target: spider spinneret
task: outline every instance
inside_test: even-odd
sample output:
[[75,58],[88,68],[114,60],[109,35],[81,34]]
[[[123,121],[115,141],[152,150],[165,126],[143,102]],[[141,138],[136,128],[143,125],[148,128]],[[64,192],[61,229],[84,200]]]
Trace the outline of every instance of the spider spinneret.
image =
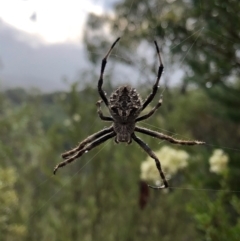
[[[75,148],[62,154],[63,161],[56,166],[53,171],[55,175],[58,168],[65,166],[97,146],[111,138],[115,137],[115,143],[126,142],[129,144],[134,140],[150,157],[154,159],[161,178],[164,184],[160,186],[155,186],[147,185],[154,189],[162,189],[168,187],[168,183],[162,170],[161,165],[159,160],[152,150],[148,146],[148,145],[135,135],[135,132],[143,133],[156,138],[169,141],[170,143],[184,145],[201,145],[206,143],[204,142],[195,140],[191,141],[179,140],[172,137],[149,129],[136,126],[137,122],[147,119],[154,114],[157,109],[162,105],[162,99],[160,99],[155,107],[145,115],[139,116],[144,109],[150,104],[157,92],[160,79],[163,72],[163,65],[161,59],[159,48],[156,41],[154,41],[159,61],[159,65],[157,78],[151,92],[144,102],[142,101],[140,96],[135,89],[128,85],[121,86],[112,93],[108,100],[102,88],[103,82],[103,76],[107,61],[107,59],[114,47],[120,38],[117,38],[102,61],[100,76],[98,82],[98,91],[101,98],[96,104],[98,114],[101,120],[112,122],[111,126],[100,131],[88,137],[84,140]],[[101,109],[101,103],[104,102],[112,116],[104,116]]]

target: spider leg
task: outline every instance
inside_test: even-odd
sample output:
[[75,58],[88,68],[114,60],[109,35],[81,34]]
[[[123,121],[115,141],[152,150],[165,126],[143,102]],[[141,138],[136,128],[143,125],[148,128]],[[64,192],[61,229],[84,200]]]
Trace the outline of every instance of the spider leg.
[[151,94],[149,95],[145,101],[142,106],[142,110],[146,108],[146,107],[153,99],[157,92],[160,79],[163,72],[164,66],[163,66],[160,54],[159,48],[156,41],[154,41],[156,48],[160,64],[159,66],[157,78],[152,90]]
[[164,184],[165,185],[159,186],[155,186],[147,185],[151,188],[156,189],[163,189],[168,187],[168,183],[163,172],[161,168],[161,165],[159,160],[152,150],[150,149],[146,143],[145,143],[138,137],[133,133],[132,136],[133,140],[135,140],[139,145],[142,148],[147,152],[149,156],[155,160],[156,166],[159,172],[161,178]]
[[97,111],[99,116],[101,120],[107,121],[111,121],[112,123],[113,119],[112,117],[104,116],[102,112],[101,107],[102,100],[98,100],[100,101],[97,101],[96,106],[97,104],[98,110]]
[[191,141],[179,140],[172,137],[155,131],[149,130],[149,129],[136,126],[135,129],[135,131],[145,134],[149,135],[150,136],[155,137],[160,139],[169,141],[170,143],[184,145],[201,145],[206,143],[204,142],[195,140]]
[[108,99],[107,99],[105,94],[103,90],[102,91],[103,80],[103,76],[106,64],[107,63],[107,59],[115,45],[119,40],[121,38],[117,38],[115,42],[114,42],[106,55],[102,60],[101,70],[100,77],[98,83],[98,90],[99,94],[106,105],[107,107],[108,105]]
[[158,103],[149,113],[139,117],[135,120],[137,122],[147,119],[154,114],[157,109],[162,105],[162,97],[161,97]]
[[80,157],[85,153],[86,153],[102,143],[115,136],[117,134],[114,132],[110,132],[112,133],[106,134],[106,135],[99,138],[93,142],[86,146],[80,150],[74,155],[62,162],[57,165],[54,169],[53,173],[56,174],[57,170],[62,167],[72,162],[76,159]]
[[71,149],[71,150],[66,152],[62,154],[62,158],[64,159],[68,159],[69,157],[73,155],[77,152],[78,152],[86,146],[86,144],[87,144],[113,131],[113,127],[112,126],[108,128],[106,128],[88,137],[84,140],[75,148]]

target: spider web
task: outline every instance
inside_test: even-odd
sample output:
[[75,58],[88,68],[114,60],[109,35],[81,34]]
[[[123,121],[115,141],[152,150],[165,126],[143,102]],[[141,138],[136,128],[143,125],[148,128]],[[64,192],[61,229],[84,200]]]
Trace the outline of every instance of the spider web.
[[[112,54],[111,59],[108,63],[105,73],[106,76],[113,73],[114,79],[116,79],[116,85],[123,84],[122,80],[135,86],[140,85],[138,84],[145,85],[150,91],[155,79],[155,75],[150,71],[148,71],[151,65],[156,66],[158,64],[156,56],[153,58],[155,50],[154,45],[150,46],[149,43],[143,41],[138,47],[136,56],[125,56],[120,53],[119,44],[115,47],[115,53]],[[156,95],[155,100],[162,94],[163,94],[167,86],[174,86],[178,85],[184,75],[183,71],[179,70],[175,70],[183,66],[187,57],[191,51],[192,47],[196,44],[200,36],[206,31],[210,31],[205,28],[204,23],[204,10],[203,1],[200,1],[199,8],[201,12],[201,16],[197,21],[199,24],[190,35],[177,45],[183,45],[185,41],[190,39],[192,41],[192,45],[188,48],[184,50],[181,58],[178,64],[172,67],[170,57],[171,51],[178,46],[162,46],[162,54],[165,70],[164,74],[161,79],[160,84],[159,94]],[[203,189],[179,187],[170,187],[170,189],[179,189],[196,191],[225,192],[239,193],[240,190]],[[189,138],[178,132],[169,132],[169,131],[147,123],[142,123],[147,127],[152,127],[156,130],[170,134],[184,139]],[[130,40],[137,28],[137,23],[131,34],[126,32],[127,26],[135,23],[128,21],[125,29],[120,30],[119,32],[122,38],[129,38]],[[37,215],[37,213],[52,201],[63,188],[63,185],[58,191],[54,193],[47,199],[46,199],[41,208],[35,211],[33,215]],[[207,146],[211,148],[219,148],[230,151],[236,152],[240,152],[239,148],[230,147],[223,145],[214,145],[208,142]],[[95,159],[109,142],[103,145],[99,151],[85,164],[78,170],[75,173],[72,177],[68,177],[71,179],[83,169],[91,161]],[[156,26],[151,26],[148,32],[149,38],[154,39],[158,37],[156,33]],[[151,7],[154,9],[154,14],[161,14],[160,4],[159,6],[158,4]],[[130,68],[125,65],[117,64],[117,60],[122,59],[131,64]],[[100,52],[93,52],[101,58],[105,55],[106,51],[105,49]],[[136,0],[131,0],[128,16],[132,12],[132,7]],[[52,179],[47,179],[35,187],[36,189]],[[139,55],[142,57],[147,56],[146,62],[143,62]],[[219,39],[220,42],[222,37],[229,41],[233,42],[220,34]],[[142,22],[140,18],[138,22]],[[219,35],[219,34],[213,32],[214,34]]]
[[[192,48],[196,43],[201,35],[209,31],[219,37],[219,44],[221,41],[221,37],[232,43],[235,43],[223,35],[219,35],[219,33],[207,29],[204,23],[204,2],[199,0],[199,8],[201,12],[199,19],[197,19],[197,27],[194,27],[194,31],[177,45],[173,46],[162,46],[162,56],[164,63],[164,74],[161,79],[159,92],[161,96],[166,88],[166,85],[175,86],[182,82],[180,81],[184,75],[183,71],[179,70],[183,66],[186,59]],[[117,59],[123,59],[131,64],[130,69],[124,72],[123,70],[127,68],[126,64],[121,68],[119,72],[115,73],[114,78],[117,78],[117,85],[122,84],[121,80],[123,79],[128,80],[122,83],[130,83],[135,86],[142,84],[150,89],[155,79],[155,75],[151,72],[144,70],[149,70],[149,66],[153,65],[156,67],[158,64],[156,56],[154,57],[155,50],[154,45],[150,46],[148,42],[147,43],[143,41],[138,48],[136,55],[131,57],[120,54],[118,50],[119,44],[115,47],[116,53],[111,55]],[[182,56],[179,62],[171,68],[171,61],[169,58],[173,49],[184,44],[184,42],[189,39],[193,42],[192,43],[189,48],[184,48]],[[128,38],[131,42],[131,39],[138,26],[141,21],[141,17],[137,22],[128,21],[125,29],[121,29],[118,35],[124,38]],[[114,72],[115,69],[120,69],[118,64],[116,68],[116,63],[112,59],[108,64],[108,65],[105,71],[105,75]],[[153,40],[158,39],[156,28],[158,26],[149,26],[148,37]],[[157,15],[161,15],[161,4],[155,4],[150,7],[155,10],[152,12]],[[217,147],[234,151],[240,151],[240,149],[232,147],[222,146],[216,146]],[[132,7],[136,0],[132,0],[130,5],[129,10],[127,17],[131,13]],[[132,31],[130,34],[126,29],[130,24],[134,26]],[[149,62],[143,63],[139,61],[144,55]],[[101,53],[94,53],[103,57],[105,52]],[[185,137],[177,133],[172,133],[173,135],[177,135],[183,138]],[[209,89],[211,87],[208,82],[206,85]],[[155,126],[156,129],[163,131],[163,130]],[[170,0],[167,2],[175,2],[174,0]],[[214,146],[215,145],[210,144],[206,144],[210,146]]]

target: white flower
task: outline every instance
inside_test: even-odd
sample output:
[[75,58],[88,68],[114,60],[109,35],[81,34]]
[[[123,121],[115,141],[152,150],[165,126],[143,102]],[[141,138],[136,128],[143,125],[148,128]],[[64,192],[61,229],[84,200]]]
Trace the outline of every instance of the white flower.
[[159,173],[156,167],[155,161],[152,159],[147,159],[146,161],[142,162],[141,167],[141,180],[151,180],[155,181],[159,180]]
[[65,119],[64,121],[64,125],[68,127],[72,124],[71,120],[69,119]]
[[224,153],[224,151],[220,149],[215,149],[217,150],[214,150],[213,154],[210,158],[209,160],[210,166],[210,171],[217,174],[220,174],[224,172],[224,170],[226,170],[229,159],[228,155]]
[[[167,146],[163,146],[159,151],[155,153],[159,159],[160,162],[164,173],[165,171],[166,173],[167,178],[172,175],[173,175],[180,169],[181,169],[185,168],[188,164],[187,160],[189,157],[188,153],[182,150],[176,150],[172,148]],[[146,161],[144,161],[141,165],[141,179],[143,180],[156,182],[160,178],[159,173],[154,160],[150,157],[148,157]]]
[[75,122],[79,122],[81,120],[81,116],[79,114],[75,113],[72,118]]

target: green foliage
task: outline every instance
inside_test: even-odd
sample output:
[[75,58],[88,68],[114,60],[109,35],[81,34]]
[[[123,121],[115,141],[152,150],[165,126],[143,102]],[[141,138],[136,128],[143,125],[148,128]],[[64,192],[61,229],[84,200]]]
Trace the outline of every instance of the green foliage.
[[0,239],[8,241],[13,240],[18,236],[18,240],[22,240],[25,236],[26,232],[26,228],[24,224],[18,220],[19,212],[18,208],[19,204],[19,198],[17,193],[15,187],[18,177],[15,169],[11,168],[1,168],[0,171]]
[[[19,240],[75,240],[81,238],[81,240],[111,240],[116,237],[120,240],[133,239],[143,240],[147,239],[168,241],[177,236],[179,240],[194,239],[198,236],[197,229],[203,231],[206,224],[210,222],[213,234],[216,229],[212,221],[217,212],[209,211],[206,207],[216,201],[222,210],[217,217],[227,210],[230,202],[235,213],[225,217],[222,229],[234,221],[236,227],[230,230],[232,236],[237,232],[238,222],[234,217],[239,211],[239,197],[228,194],[229,199],[224,198],[224,202],[212,193],[203,193],[201,200],[197,191],[190,191],[178,189],[170,189],[169,193],[151,191],[145,208],[141,210],[139,206],[139,195],[140,166],[147,156],[134,142],[131,146],[117,145],[110,141],[100,146],[72,164],[60,169],[56,176],[52,175],[53,167],[61,161],[60,153],[72,147],[85,137],[103,128],[107,123],[101,122],[97,116],[95,102],[99,99],[95,88],[87,87],[79,93],[78,85],[74,84],[68,93],[57,93],[50,95],[32,96],[31,102],[23,102],[16,105],[12,104],[11,98],[2,99],[1,105],[3,106],[1,115],[2,135],[5,139],[1,143],[1,164],[5,174],[14,177],[11,188],[14,197],[6,201],[6,205],[18,210],[10,215],[11,221],[7,223],[7,229],[12,238],[16,234],[17,230],[10,227],[18,227],[22,233],[18,234]],[[208,99],[207,104],[212,102],[203,92],[197,91],[189,92],[187,100],[176,91],[172,91],[173,98],[166,93],[164,103],[159,112],[147,122],[141,125],[160,131],[167,130],[175,133],[180,138],[192,138],[198,135],[202,140],[216,124],[220,127],[221,123],[214,114],[201,100]],[[219,178],[209,172],[208,159],[213,149],[202,147],[184,147],[190,155],[189,166],[170,179],[171,186],[200,188],[204,187],[220,189]],[[146,136],[141,136],[156,152],[162,146],[157,140]],[[224,189],[233,189],[229,185],[231,178],[236,180],[238,173],[233,173],[230,166],[229,176]],[[214,132],[208,137],[211,142],[218,136],[226,136],[225,130],[221,129],[214,137]],[[179,100],[175,106],[175,98]],[[7,172],[8,168],[15,171]],[[5,231],[4,237],[8,237]],[[208,125],[202,124],[208,122]]]
[[[128,36],[123,38],[118,49],[118,56],[124,56],[135,50],[142,40],[151,40],[157,36],[161,38],[165,50],[170,46],[173,63],[179,63],[186,74],[181,84],[181,90],[166,87],[163,98],[163,105],[155,115],[141,125],[173,136],[180,139],[197,139],[207,141],[207,146],[184,147],[170,146],[175,149],[183,149],[189,154],[188,165],[173,175],[169,181],[171,188],[166,192],[149,190],[144,210],[139,207],[140,189],[140,165],[148,157],[135,142],[129,146],[117,145],[112,141],[106,142],[60,170],[55,177],[52,173],[53,167],[61,161],[60,154],[76,145],[87,136],[110,124],[98,120],[95,103],[98,99],[96,77],[93,72],[85,73],[90,81],[80,89],[78,83],[73,84],[68,91],[50,94],[30,93],[20,89],[8,91],[0,94],[0,204],[0,240],[39,240],[43,241],[90,240],[161,240],[165,241],[176,240],[214,240],[237,240],[240,232],[240,202],[239,187],[240,168],[238,146],[240,138],[239,127],[239,78],[237,74],[239,70],[239,42],[236,33],[239,29],[239,22],[235,13],[239,8],[239,1],[139,1],[120,1],[116,6],[115,16],[99,16],[91,15],[86,30],[85,40],[88,44],[89,52],[107,49],[109,38],[100,31],[104,27],[111,27],[113,33]],[[224,149],[229,158],[228,168],[226,172],[219,174],[210,172],[209,159],[215,148],[224,148],[226,146],[238,149]],[[160,140],[138,134],[157,153],[163,145]],[[111,76],[105,76],[104,89],[109,93],[112,88]],[[149,84],[138,88],[144,98],[152,88]],[[139,63],[144,63],[144,72],[154,73],[146,60],[140,58]],[[100,55],[90,56],[96,64]],[[145,111],[149,111],[155,104],[156,99]],[[122,58],[123,62],[130,64],[126,59]],[[108,113],[106,107],[103,112]]]
[[[120,1],[115,6],[115,15],[107,15],[103,16],[90,15],[85,37],[87,46],[91,46],[90,53],[95,48],[102,47],[100,43],[106,43],[106,38],[101,34],[106,26],[110,26],[112,35],[123,37],[117,51],[122,57],[121,61],[129,64],[132,61],[127,61],[128,56],[127,51],[133,52],[142,44],[148,41],[150,50],[153,39],[157,38],[163,50],[163,59],[168,73],[172,66],[167,61],[166,52],[171,51],[170,62],[174,67],[179,67],[186,73],[180,84],[180,92],[171,89],[164,93],[164,104],[160,111],[162,115],[157,115],[146,123],[146,127],[166,130],[180,138],[196,138],[207,141],[206,148],[185,148],[187,152],[192,154],[188,171],[175,176],[171,181],[172,186],[177,182],[177,186],[183,184],[199,189],[192,192],[185,206],[194,220],[195,231],[199,231],[192,240],[238,240],[239,232],[239,194],[230,191],[239,189],[238,181],[240,173],[239,152],[232,149],[237,148],[240,139],[239,126],[240,117],[239,106],[239,72],[240,62],[239,53],[240,49],[239,38],[240,23],[238,13],[240,9],[240,2],[236,0],[230,1],[203,1],[199,0],[183,1],[141,1]],[[225,150],[229,157],[228,176],[224,177],[209,172],[209,159],[214,147],[231,147]],[[145,63],[144,72],[151,67],[146,68],[150,54],[144,54],[138,62]],[[155,150],[159,148],[155,140],[144,137]],[[200,189],[224,190],[216,192],[204,190],[202,195]],[[179,236],[176,230],[172,235],[172,240]],[[99,39],[98,45],[94,45],[94,39]],[[167,240],[167,235],[161,235],[161,239]],[[98,21],[98,26],[90,23]],[[176,196],[176,190],[171,195]],[[176,202],[172,208],[176,208]],[[181,224],[182,219],[178,219]]]
[[[1,164],[7,168],[17,168],[17,173],[12,174],[17,180],[16,186],[12,187],[18,200],[16,204],[18,211],[14,220],[25,228],[24,235],[21,240],[71,240],[80,238],[84,240],[111,240],[116,236],[120,241],[137,237],[141,239],[148,237],[150,229],[156,239],[161,235],[168,241],[167,230],[173,229],[178,225],[179,240],[184,240],[185,233],[181,233],[181,226],[175,218],[176,213],[188,222],[185,211],[180,205],[172,209],[175,198],[167,194],[153,193],[145,210],[141,211],[138,203],[139,195],[140,165],[147,155],[142,152],[136,144],[127,147],[123,145],[116,146],[113,142],[109,142],[84,156],[71,165],[59,170],[57,176],[52,176],[53,167],[60,161],[59,154],[75,145],[82,139],[92,133],[102,128],[106,125],[98,119],[94,103],[98,100],[95,89],[87,88],[80,92],[77,89],[77,85],[73,85],[69,93],[57,93],[51,96],[36,96],[28,103],[23,102],[17,106],[12,104],[10,99],[2,99],[3,112],[1,118],[2,132],[7,130],[10,134],[2,133],[6,141],[1,141]],[[165,221],[165,215],[162,211],[163,206],[168,211],[170,226]],[[147,138],[150,143],[155,144],[155,150],[159,144],[155,141]],[[194,232],[189,223],[189,235]],[[161,205],[159,206],[159,195],[161,195]],[[10,234],[15,236],[13,229]],[[158,225],[164,228],[158,230]],[[157,115],[155,120],[160,120]],[[156,215],[161,218],[156,220]],[[145,219],[146,216],[151,218]]]
[[239,209],[240,201],[238,196],[232,195],[231,190],[228,191],[228,186],[227,182],[228,176],[228,171],[223,176],[220,185],[221,191],[215,193],[215,195],[206,195],[206,192],[201,194],[201,199],[205,199],[202,203],[199,198],[194,200],[195,202],[190,201],[188,208],[190,212],[193,216],[197,224],[197,227],[204,235],[205,240],[231,240],[235,241],[239,240],[240,223],[239,214]]

